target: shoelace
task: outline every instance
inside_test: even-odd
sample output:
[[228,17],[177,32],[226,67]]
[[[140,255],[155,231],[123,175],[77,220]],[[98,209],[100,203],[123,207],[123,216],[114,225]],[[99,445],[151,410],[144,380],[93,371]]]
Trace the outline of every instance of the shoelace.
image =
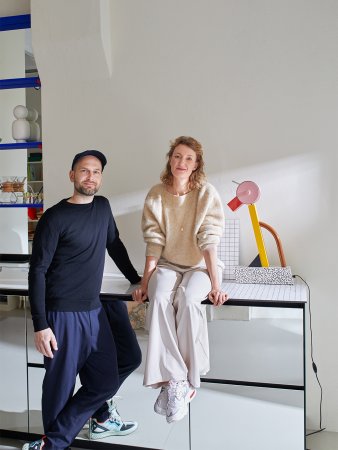
[[43,440],[40,439],[40,440],[35,441],[30,444],[29,449],[32,450],[38,450],[42,449],[44,445]]
[[109,420],[119,423],[123,423],[122,419],[117,410],[115,399],[116,398],[120,398],[121,400],[121,397],[113,397],[107,401],[108,404]]
[[179,400],[181,400],[184,395],[185,391],[185,383],[184,381],[180,381],[172,385],[173,384],[170,385],[168,393],[169,393],[169,403],[172,407],[174,404],[175,398]]

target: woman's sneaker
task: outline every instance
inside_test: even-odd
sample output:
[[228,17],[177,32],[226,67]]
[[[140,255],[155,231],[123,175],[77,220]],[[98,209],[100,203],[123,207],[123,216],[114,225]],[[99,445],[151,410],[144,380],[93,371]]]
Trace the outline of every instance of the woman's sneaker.
[[167,411],[168,397],[168,389],[169,387],[170,386],[166,385],[161,387],[161,390],[154,405],[154,411],[158,414],[163,415],[165,416]]
[[192,401],[196,394],[196,390],[191,386],[188,381],[178,381],[170,380],[169,384],[168,393],[168,402],[166,414],[166,418],[168,423],[180,420],[187,414],[188,410],[188,404]]
[[106,421],[102,422],[98,422],[97,420],[92,418],[88,435],[89,435],[89,438],[94,440],[103,438],[111,436],[120,436],[127,435],[135,431],[138,427],[138,423],[134,421],[123,422],[116,408],[116,405],[113,399],[112,399],[107,402],[109,407],[109,417]]

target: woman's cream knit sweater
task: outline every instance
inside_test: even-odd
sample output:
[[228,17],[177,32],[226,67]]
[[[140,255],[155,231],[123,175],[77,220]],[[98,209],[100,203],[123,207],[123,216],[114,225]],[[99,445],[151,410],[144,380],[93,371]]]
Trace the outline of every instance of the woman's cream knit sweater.
[[171,263],[189,267],[200,265],[203,259],[202,251],[207,245],[212,244],[218,245],[224,226],[224,215],[221,200],[216,190],[209,182],[199,189],[195,189],[182,196],[176,196],[168,192],[163,184],[159,184],[152,187],[146,198],[143,212],[142,223],[143,236],[146,243],[146,256],[153,256],[157,258],[163,258]]

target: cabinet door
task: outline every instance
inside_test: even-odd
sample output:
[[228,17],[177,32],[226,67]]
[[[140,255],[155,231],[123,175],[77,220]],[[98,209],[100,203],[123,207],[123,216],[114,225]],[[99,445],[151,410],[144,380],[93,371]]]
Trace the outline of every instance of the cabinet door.
[[27,337],[27,366],[28,364],[27,377],[28,403],[28,424],[30,433],[43,434],[43,430],[41,408],[42,384],[45,371],[43,367],[43,357],[35,348],[33,323],[31,318],[31,314],[29,300],[26,301],[26,315]]
[[6,302],[2,301],[0,305],[0,358],[1,362],[0,379],[0,419],[1,429],[8,430],[27,432],[28,430],[26,367],[25,334],[25,314],[24,309],[20,307],[19,299],[16,297],[10,297]]
[[[267,383],[294,385],[303,386],[304,382],[303,371],[303,322],[301,309],[257,308],[252,308],[252,318],[248,320],[216,320],[208,323],[209,335],[211,368],[205,378],[229,380],[240,380],[244,382]],[[258,316],[259,312],[261,316],[265,313],[266,318]],[[266,316],[269,313],[271,317]]]
[[[290,391],[274,389],[264,389],[257,387],[235,386],[207,383],[203,383],[201,388],[191,405],[191,433],[192,439],[191,446],[192,450],[217,450],[224,449],[235,450],[254,449],[265,450],[304,450],[304,397],[302,391]],[[205,431],[209,428],[211,432]]]

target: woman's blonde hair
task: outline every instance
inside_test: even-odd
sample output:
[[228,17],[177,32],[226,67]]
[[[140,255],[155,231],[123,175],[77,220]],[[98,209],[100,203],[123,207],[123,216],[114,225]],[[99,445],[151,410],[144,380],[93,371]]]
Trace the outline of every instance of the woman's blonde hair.
[[167,162],[166,166],[164,170],[161,174],[160,178],[163,184],[168,185],[172,185],[173,180],[173,176],[171,172],[170,161],[174,151],[177,146],[181,144],[189,147],[195,152],[196,156],[197,167],[190,176],[189,181],[189,189],[201,188],[206,181],[206,176],[204,170],[203,150],[202,146],[198,141],[191,137],[185,136],[181,136],[170,142],[170,149],[166,156],[167,156]]

